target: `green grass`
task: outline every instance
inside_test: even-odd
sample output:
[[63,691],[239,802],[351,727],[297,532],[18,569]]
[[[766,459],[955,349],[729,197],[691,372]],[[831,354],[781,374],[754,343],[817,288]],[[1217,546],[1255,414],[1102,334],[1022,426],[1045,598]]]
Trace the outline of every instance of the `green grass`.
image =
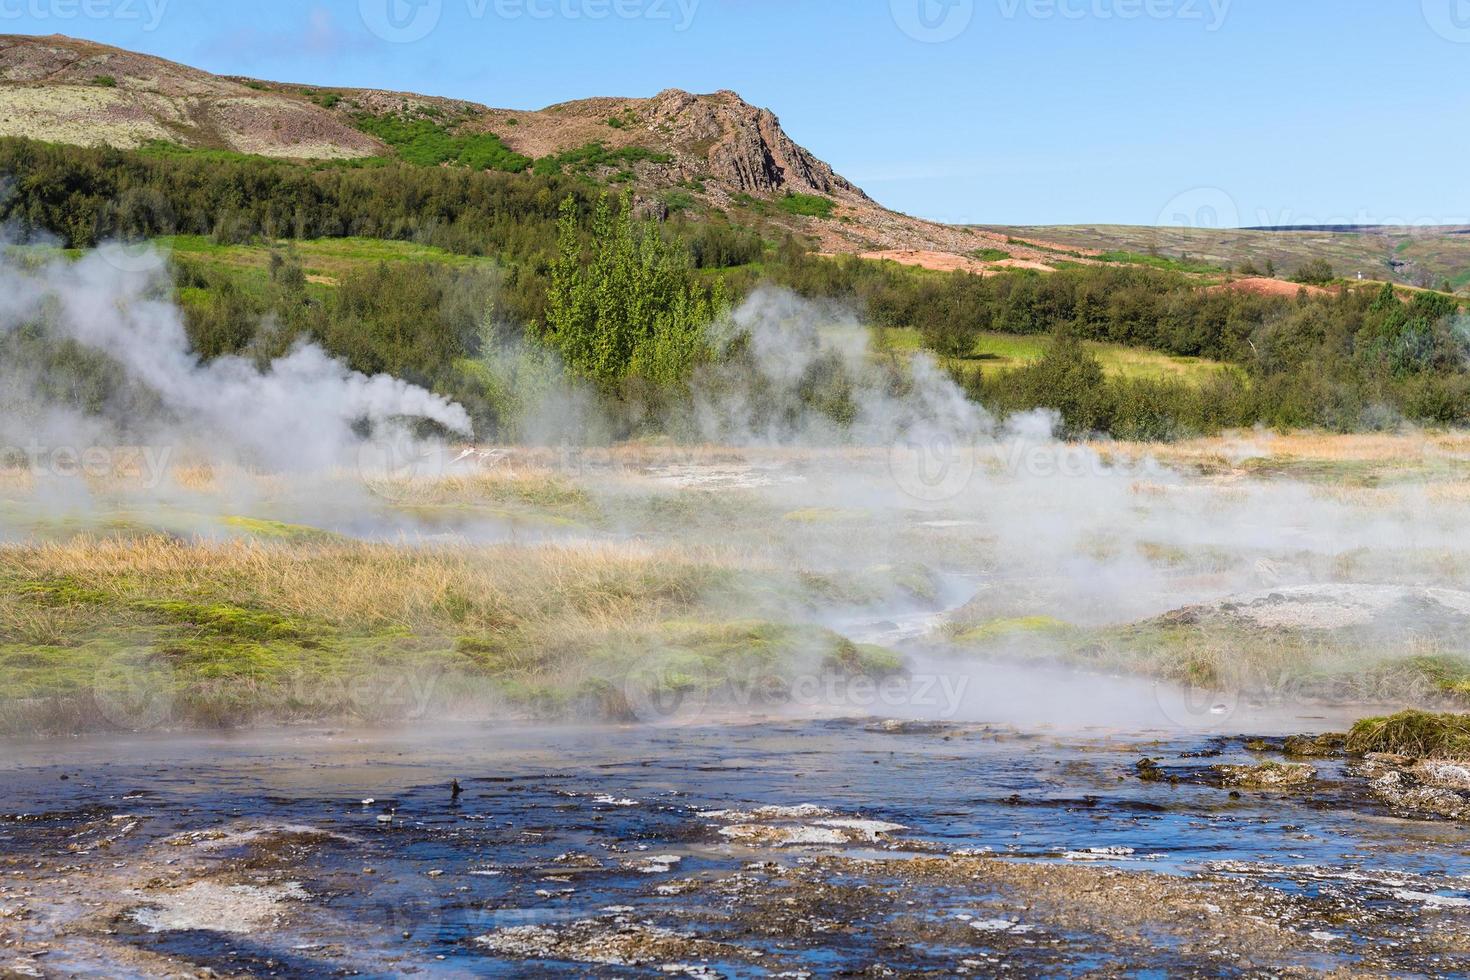
[[534,165],[534,173],[543,176],[551,176],[568,172],[583,174],[597,167],[611,167],[626,168],[636,163],[647,162],[666,164],[672,161],[671,155],[654,151],[640,146],[627,146],[612,151],[600,142],[593,142],[576,149],[538,159]]
[[436,166],[451,164],[478,170],[489,170],[516,173],[526,170],[533,163],[529,158],[511,151],[494,133],[452,134],[449,126],[432,118],[360,113],[353,118],[358,129],[381,140],[394,148],[402,160],[419,166]]
[[167,140],[150,140],[137,150],[140,155],[156,157],[187,157],[233,163],[244,162],[267,163],[283,166],[291,166],[289,162],[280,159],[228,150],[191,147]]
[[293,541],[329,541],[339,538],[334,533],[309,526],[241,516],[230,516],[222,519],[222,523],[228,528],[242,535],[264,540]]
[[[1083,226],[986,226],[987,230],[1009,235],[1019,244],[1032,237],[1072,247],[1126,255],[1173,256],[1183,267],[1235,268],[1248,261],[1260,269],[1272,262],[1282,278],[1314,258],[1327,259],[1341,277],[1355,283],[1359,271],[1368,279],[1392,278],[1400,285],[1409,284],[1423,271],[1435,285],[1448,278],[1457,289],[1470,283],[1470,237],[1417,228],[1385,228],[1362,232],[1280,232],[1207,228],[1087,225]],[[1414,264],[1401,275],[1388,272],[1385,261],[1392,255]]]
[[[1088,341],[1085,346],[1100,362],[1109,377],[1156,379],[1179,379],[1196,382],[1204,382],[1226,367],[1223,363],[1201,358],[1180,357],[1122,345]],[[978,366],[985,370],[1005,370],[1020,367],[1038,360],[1044,355],[1050,340],[1048,336],[1010,334],[998,332],[982,332],[978,337],[974,353],[960,362],[969,366]],[[892,328],[884,331],[890,349],[901,352],[912,352],[923,348],[919,331],[911,328]]]
[[297,257],[310,281],[318,287],[332,287],[350,272],[383,263],[433,263],[459,267],[492,263],[489,259],[470,257],[411,242],[362,238],[340,238],[269,242],[239,245],[222,245],[205,236],[169,236],[156,241],[181,261],[196,263],[241,276],[258,284],[267,282],[273,250],[288,249]]
[[1074,631],[1071,626],[1051,617],[1043,616],[1021,617],[995,619],[962,631],[955,636],[956,641],[965,644],[983,644],[1027,637],[1048,637],[1060,640],[1072,635]]
[[1223,272],[1223,268],[1209,263],[1156,255],[1116,250],[1103,253],[1096,258],[1100,261],[1110,263],[1140,265],[1163,270],[1209,275]]
[[[654,552],[644,547],[421,548],[356,543],[296,526],[245,518],[225,521],[257,541],[203,542],[167,536],[72,538],[62,544],[0,547],[0,731],[77,731],[131,726],[108,708],[144,692],[161,696],[165,713],[137,724],[203,726],[306,719],[415,717],[405,711],[513,711],[569,717],[636,717],[639,695],[688,694],[706,700],[742,692],[758,699],[783,689],[799,671],[813,668],[882,678],[901,669],[902,661],[888,650],[853,643],[824,628],[760,618],[758,602],[766,590],[783,605],[806,587],[793,577],[722,564],[680,551]],[[580,510],[590,506],[580,488],[553,477],[491,475],[445,485],[449,497],[526,501],[543,508]],[[405,678],[413,678],[429,701],[404,704]]]
[[788,192],[784,197],[779,199],[777,203],[782,210],[791,215],[824,218],[830,218],[835,208],[834,201],[824,196],[803,194]]
[[1390,717],[1365,719],[1354,726],[1348,736],[1347,749],[1356,753],[1378,752],[1417,758],[1454,759],[1470,759],[1470,714],[1435,714],[1418,711],[1407,711]]
[[998,248],[982,248],[971,253],[974,258],[987,262],[995,262],[1004,260],[1010,258],[1010,253]]

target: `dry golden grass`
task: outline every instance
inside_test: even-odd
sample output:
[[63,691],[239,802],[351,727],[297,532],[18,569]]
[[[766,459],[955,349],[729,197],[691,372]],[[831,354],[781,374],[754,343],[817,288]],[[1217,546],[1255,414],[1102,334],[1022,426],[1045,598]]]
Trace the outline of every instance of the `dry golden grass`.
[[0,491],[8,491],[22,493],[30,493],[34,488],[35,483],[33,473],[30,469],[11,467],[0,467]]
[[138,598],[225,602],[268,608],[277,613],[351,628],[433,630],[452,626],[467,632],[497,632],[523,625],[585,617],[604,622],[629,621],[656,616],[694,603],[722,572],[713,553],[659,551],[635,545],[602,544],[554,547],[420,548],[353,542],[307,543],[283,547],[248,541],[188,542],[162,537],[124,539],[78,539],[0,549],[0,572],[20,581],[72,581],[121,603]]
[[1245,458],[1287,459],[1316,462],[1419,463],[1436,457],[1457,460],[1470,459],[1470,432],[1427,432],[1340,434],[1310,431],[1283,433],[1261,431],[1229,433],[1217,436],[1168,444],[1105,441],[1091,444],[1100,453],[1136,458],[1152,456],[1162,462],[1172,464],[1232,468]]

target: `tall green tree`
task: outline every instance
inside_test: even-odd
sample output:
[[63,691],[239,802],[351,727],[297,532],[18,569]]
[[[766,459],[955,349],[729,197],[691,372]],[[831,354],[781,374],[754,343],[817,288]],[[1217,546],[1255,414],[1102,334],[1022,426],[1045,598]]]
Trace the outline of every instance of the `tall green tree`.
[[584,250],[574,200],[569,197],[562,202],[558,233],[558,245],[547,298],[546,338],[571,371],[592,381],[608,393],[615,393],[624,382],[636,376],[660,386],[679,383],[712,352],[706,328],[728,305],[720,282],[707,287],[696,277],[687,248],[665,241],[655,224],[635,220],[628,197],[617,201],[604,194],[595,205],[590,226],[591,248]]

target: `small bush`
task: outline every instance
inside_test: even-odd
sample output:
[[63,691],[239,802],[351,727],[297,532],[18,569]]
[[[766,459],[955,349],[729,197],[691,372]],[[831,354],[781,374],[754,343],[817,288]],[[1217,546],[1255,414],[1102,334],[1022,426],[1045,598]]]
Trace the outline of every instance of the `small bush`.
[[782,210],[793,215],[810,217],[831,218],[835,206],[833,201],[826,197],[818,195],[811,195],[788,192],[786,196],[778,201]]
[[98,87],[113,88],[117,88],[117,81],[115,77],[111,75],[98,75],[92,79],[91,84]]
[[1470,714],[1436,714],[1419,711],[1406,711],[1390,717],[1366,719],[1354,726],[1348,736],[1347,749],[1355,753],[1383,753],[1420,758],[1455,759],[1470,759]]
[[513,152],[495,135],[490,133],[452,134],[448,127],[432,119],[391,114],[378,116],[362,113],[355,117],[357,128],[394,147],[403,161],[422,166],[437,166],[448,163],[479,170],[489,170],[514,173],[523,171],[533,163],[529,158]]
[[1302,284],[1323,286],[1331,283],[1336,277],[1335,271],[1332,265],[1325,259],[1314,259],[1301,266],[1291,280]]

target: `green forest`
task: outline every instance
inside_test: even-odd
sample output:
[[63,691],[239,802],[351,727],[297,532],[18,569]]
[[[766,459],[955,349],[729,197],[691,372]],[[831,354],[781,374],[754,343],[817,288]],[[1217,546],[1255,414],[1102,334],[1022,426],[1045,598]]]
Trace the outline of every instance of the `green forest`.
[[[15,139],[0,139],[1,219],[23,240],[83,251],[105,241],[187,237],[198,246],[174,251],[170,268],[191,339],[202,358],[238,353],[266,363],[302,339],[314,340],[361,372],[388,372],[461,401],[487,437],[509,434],[518,410],[505,382],[484,371],[482,352],[510,346],[547,352],[611,405],[672,398],[701,365],[739,353],[713,341],[709,327],[762,283],[850,305],[873,326],[875,358],[900,356],[885,334],[916,335],[973,398],[999,414],[1045,407],[1060,411],[1067,434],[1167,440],[1257,424],[1350,431],[1413,423],[1456,426],[1470,421],[1466,321],[1456,298],[1438,292],[1333,287],[1326,294],[1271,297],[1211,288],[1196,270],[1148,256],[1107,256],[1098,264],[1062,263],[1055,273],[1019,270],[983,277],[813,254],[810,244],[746,214],[695,208],[670,191],[658,221],[628,191],[598,185],[576,154],[528,165],[489,141],[445,144],[434,133],[384,124],[383,133],[413,150],[400,160],[306,164],[206,151],[82,149]],[[1182,377],[1138,377],[1108,372],[1095,352],[1101,343],[1220,363],[1218,370]],[[997,369],[976,344],[995,333],[1044,339],[1043,356]],[[363,252],[331,276],[307,275],[310,247],[334,239]],[[248,248],[270,250],[259,269],[236,260]],[[620,435],[635,435],[658,416],[644,411]],[[401,243],[412,257],[355,243]],[[100,381],[89,377],[73,388],[94,393]]]

